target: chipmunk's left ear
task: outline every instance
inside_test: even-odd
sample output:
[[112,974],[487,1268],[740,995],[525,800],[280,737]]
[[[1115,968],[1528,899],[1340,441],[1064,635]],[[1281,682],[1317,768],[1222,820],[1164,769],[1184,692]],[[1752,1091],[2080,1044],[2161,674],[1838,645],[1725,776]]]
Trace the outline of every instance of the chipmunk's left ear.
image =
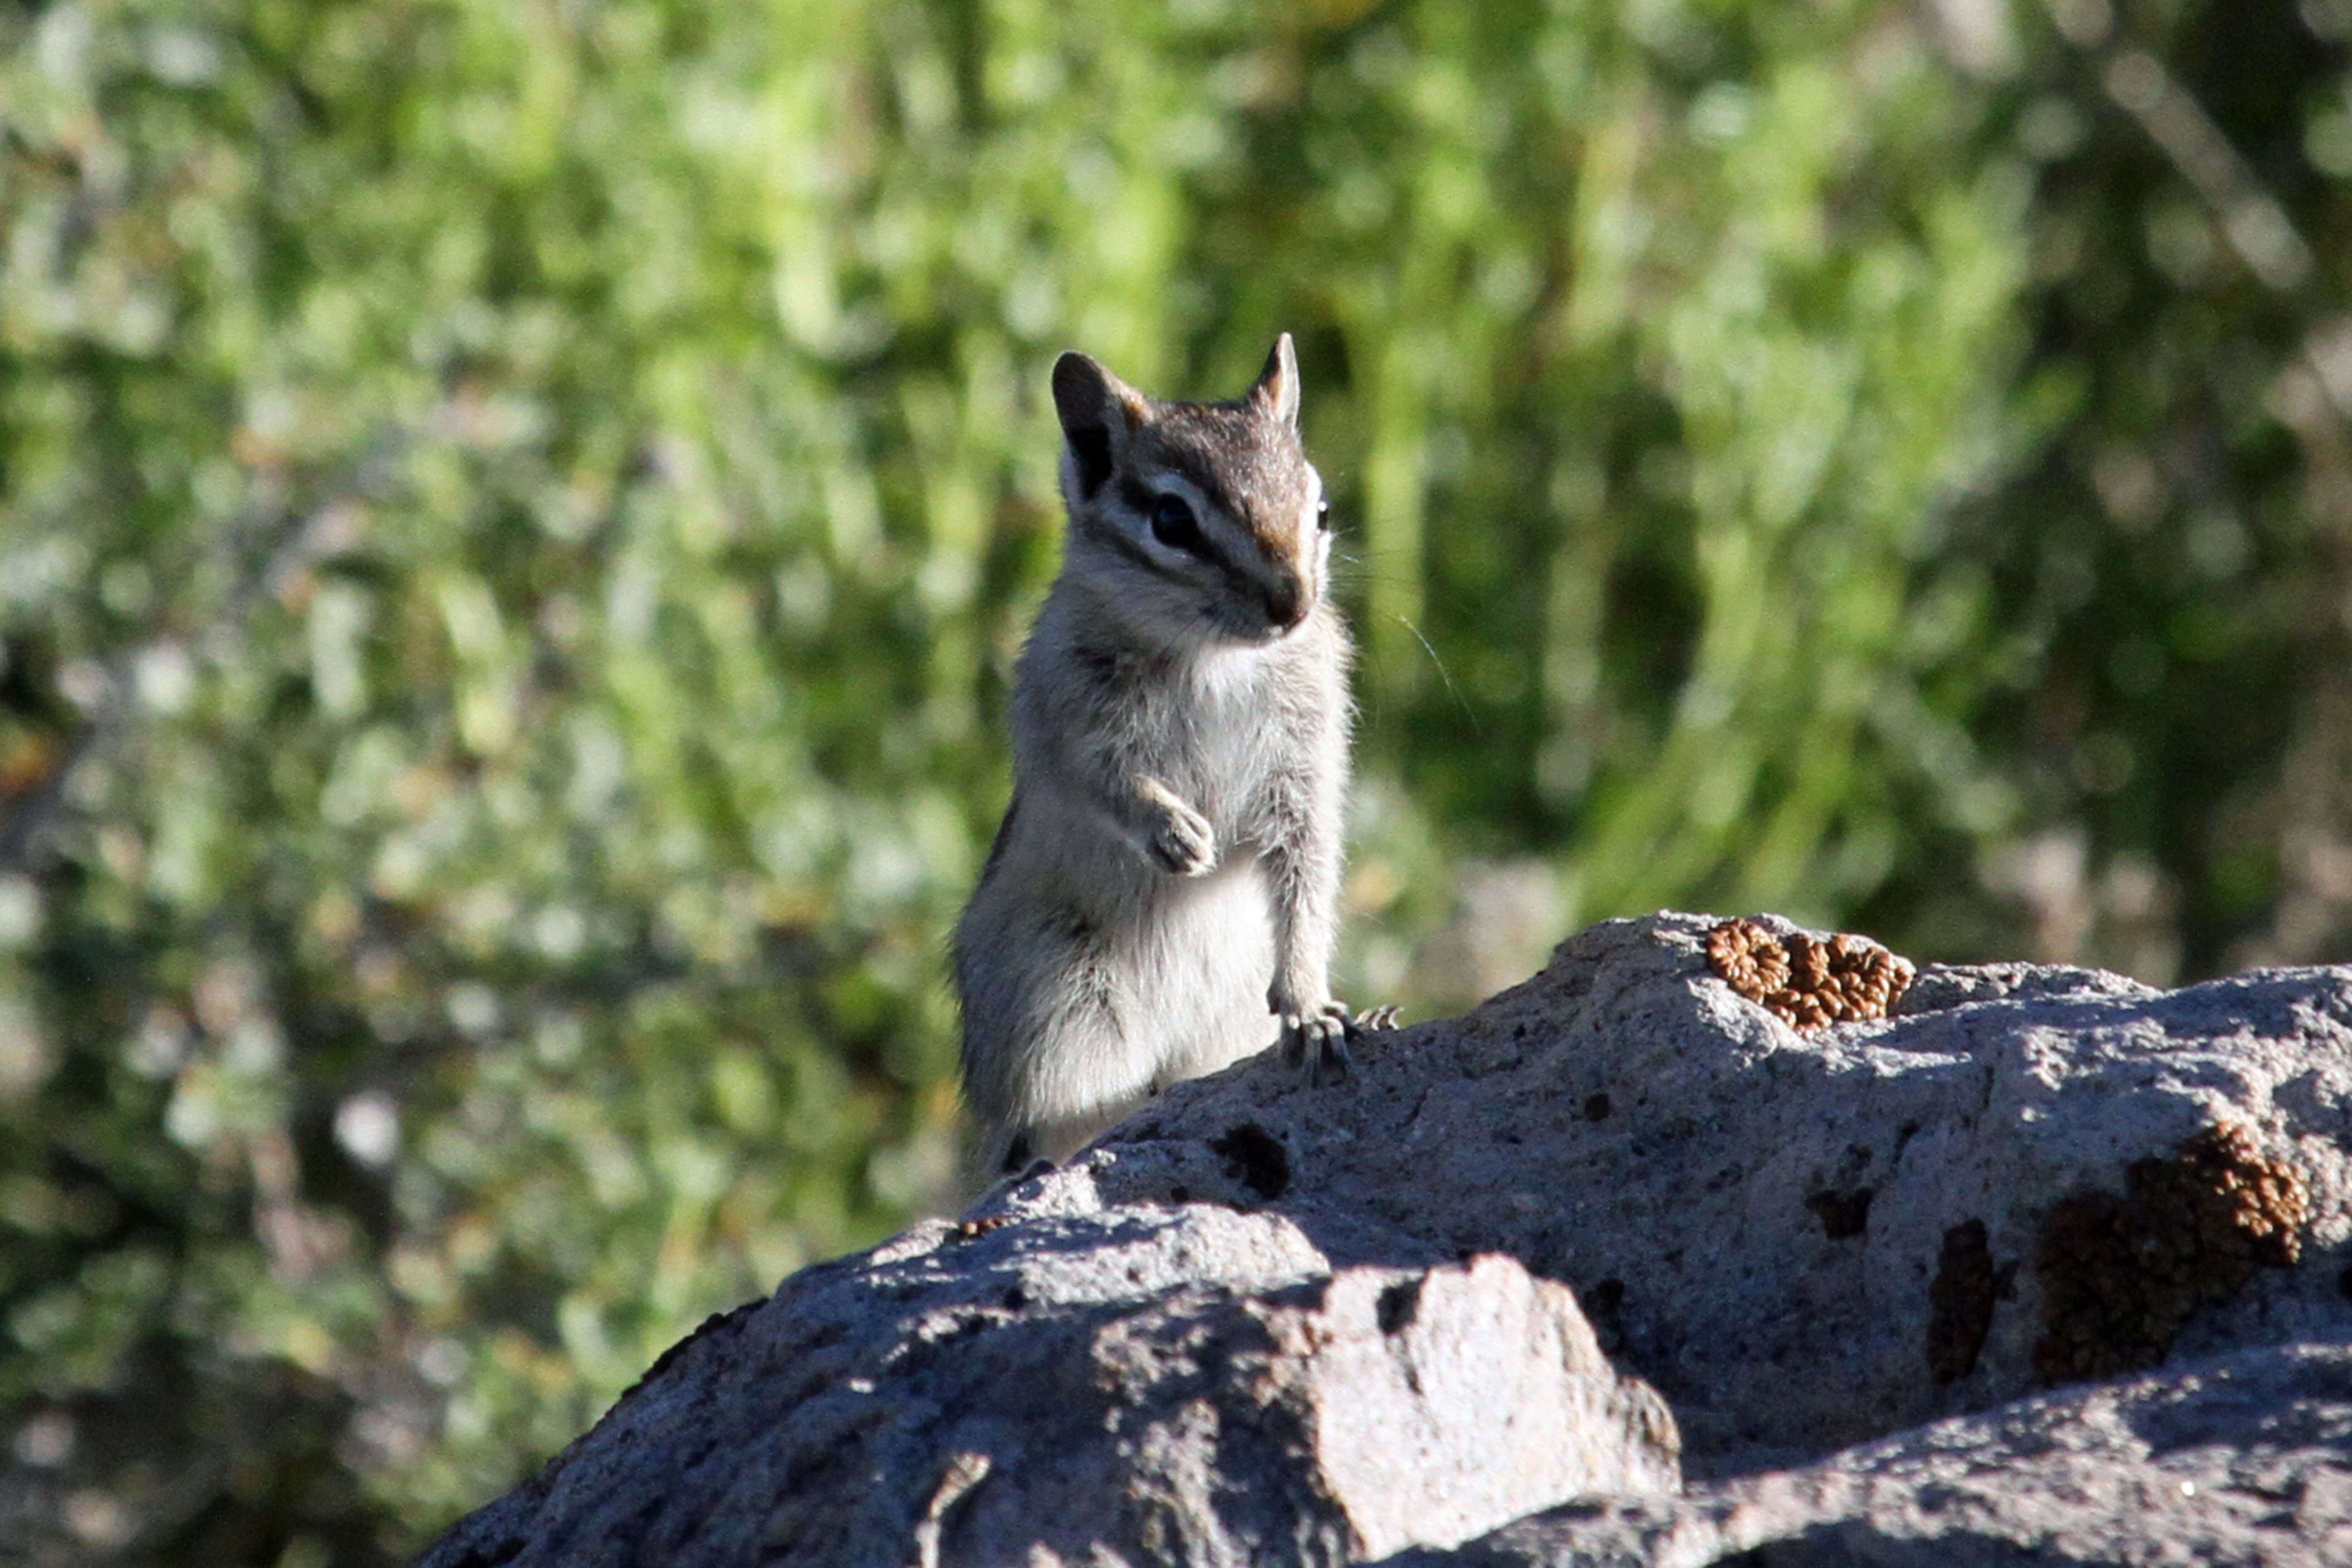
[[1249,394],[1251,401],[1275,420],[1296,427],[1299,411],[1299,374],[1291,336],[1286,331],[1278,336],[1260,376]]

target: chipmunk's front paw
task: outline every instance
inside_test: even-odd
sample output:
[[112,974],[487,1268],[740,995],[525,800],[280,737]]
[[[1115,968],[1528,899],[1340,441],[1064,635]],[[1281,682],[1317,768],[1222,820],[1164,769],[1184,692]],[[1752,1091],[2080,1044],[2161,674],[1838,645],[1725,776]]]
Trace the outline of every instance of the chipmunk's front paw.
[[1302,1013],[1280,1012],[1280,1045],[1286,1064],[1304,1076],[1308,1084],[1318,1086],[1345,1079],[1351,1066],[1347,1043],[1350,1016],[1344,1004],[1328,1000]]
[[1210,871],[1215,864],[1217,848],[1214,830],[1205,817],[1187,805],[1172,799],[1164,803],[1163,813],[1145,846],[1151,861],[1164,870],[1180,877],[1197,877]]
[[1365,1035],[1393,1030],[1399,1026],[1401,1010],[1395,1004],[1381,1005],[1350,1018],[1346,1026],[1347,1036],[1351,1039]]

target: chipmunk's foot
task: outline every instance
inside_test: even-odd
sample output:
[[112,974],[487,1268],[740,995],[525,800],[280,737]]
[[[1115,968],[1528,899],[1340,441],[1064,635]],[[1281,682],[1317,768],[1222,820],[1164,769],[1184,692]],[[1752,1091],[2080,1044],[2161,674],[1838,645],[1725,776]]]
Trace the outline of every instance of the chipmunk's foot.
[[1312,1087],[1337,1082],[1348,1077],[1351,1065],[1347,1044],[1351,1017],[1344,1004],[1328,1000],[1307,1013],[1281,1015],[1280,1046],[1285,1062]]

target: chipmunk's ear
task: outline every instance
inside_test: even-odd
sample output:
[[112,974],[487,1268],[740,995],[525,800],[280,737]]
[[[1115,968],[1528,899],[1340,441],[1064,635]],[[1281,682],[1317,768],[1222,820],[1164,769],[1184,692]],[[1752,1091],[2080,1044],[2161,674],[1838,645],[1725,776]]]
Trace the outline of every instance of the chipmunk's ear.
[[1061,354],[1053,372],[1052,387],[1057,413],[1072,457],[1081,493],[1091,496],[1108,479],[1128,439],[1150,416],[1149,402],[1091,357],[1075,351]]
[[1297,426],[1300,405],[1299,375],[1291,336],[1286,331],[1278,336],[1259,378],[1250,392],[1250,400],[1272,418],[1293,427]]

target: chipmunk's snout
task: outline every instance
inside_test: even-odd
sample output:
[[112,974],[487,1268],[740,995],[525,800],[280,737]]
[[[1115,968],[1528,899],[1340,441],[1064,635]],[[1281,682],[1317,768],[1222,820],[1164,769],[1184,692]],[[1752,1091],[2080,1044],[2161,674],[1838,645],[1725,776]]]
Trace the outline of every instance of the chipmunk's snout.
[[1286,632],[1296,628],[1303,622],[1311,607],[1311,599],[1297,577],[1286,574],[1268,587],[1265,596],[1266,614],[1274,626]]

